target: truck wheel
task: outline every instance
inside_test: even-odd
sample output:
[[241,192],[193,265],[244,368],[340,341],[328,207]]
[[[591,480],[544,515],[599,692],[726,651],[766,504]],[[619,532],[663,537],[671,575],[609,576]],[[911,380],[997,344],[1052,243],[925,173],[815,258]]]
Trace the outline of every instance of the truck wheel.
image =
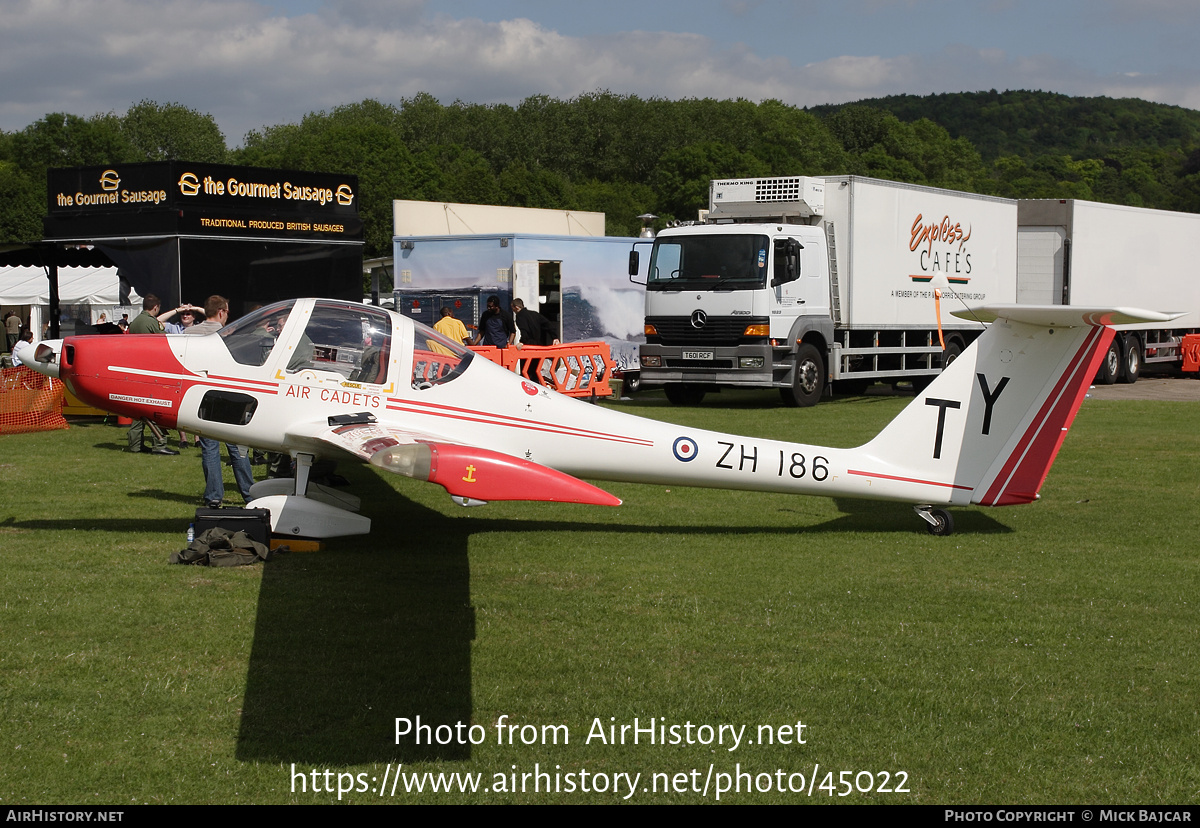
[[962,353],[964,349],[961,343],[957,340],[951,339],[947,344],[945,349],[942,354],[942,370],[944,370],[958,358]]
[[705,389],[700,385],[677,383],[664,385],[664,391],[667,398],[673,405],[691,406],[700,404],[705,396]]
[[639,392],[641,388],[640,372],[630,371],[624,373],[622,384],[622,392],[624,396],[631,396]]
[[1141,363],[1141,350],[1139,341],[1136,336],[1130,336],[1126,342],[1124,350],[1123,369],[1119,377],[1120,383],[1132,384],[1136,382],[1140,375]]
[[800,345],[796,353],[792,386],[779,389],[784,405],[791,407],[807,407],[817,404],[824,390],[826,373],[824,362],[818,349],[811,344],[805,343]]
[[1115,337],[1104,357],[1095,379],[1098,384],[1110,385],[1115,383],[1120,373],[1122,355],[1119,337]]

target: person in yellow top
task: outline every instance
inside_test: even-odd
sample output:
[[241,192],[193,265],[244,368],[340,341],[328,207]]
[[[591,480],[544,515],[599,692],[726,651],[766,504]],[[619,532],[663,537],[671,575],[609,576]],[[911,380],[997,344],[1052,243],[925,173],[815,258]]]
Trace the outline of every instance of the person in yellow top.
[[452,308],[444,305],[441,310],[441,317],[434,327],[439,333],[455,342],[461,344],[465,344],[469,342],[470,337],[463,323],[456,318]]

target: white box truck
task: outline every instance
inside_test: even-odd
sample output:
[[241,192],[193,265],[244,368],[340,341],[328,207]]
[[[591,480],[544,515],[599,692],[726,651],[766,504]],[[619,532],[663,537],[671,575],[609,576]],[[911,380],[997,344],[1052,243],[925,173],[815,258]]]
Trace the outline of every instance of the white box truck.
[[1145,308],[1165,312],[1183,312],[1165,328],[1148,323],[1118,330],[1097,378],[1098,383],[1135,382],[1145,365],[1174,366],[1182,362],[1181,346],[1184,335],[1200,331],[1200,215],[1083,201],[1035,199],[1018,202],[1017,302],[1026,303]]
[[[786,404],[800,406],[816,404],[830,380],[851,391],[878,380],[926,383],[982,331],[983,325],[950,317],[950,310],[1016,300],[1017,201],[851,176],[719,180],[711,182],[709,211],[701,223],[662,230],[649,250],[637,249],[630,259],[630,276],[646,281],[645,342],[640,351],[642,387],[663,386],[672,403],[695,404],[713,387],[778,387]],[[945,348],[937,332],[940,315]],[[938,305],[934,289],[945,292]]]

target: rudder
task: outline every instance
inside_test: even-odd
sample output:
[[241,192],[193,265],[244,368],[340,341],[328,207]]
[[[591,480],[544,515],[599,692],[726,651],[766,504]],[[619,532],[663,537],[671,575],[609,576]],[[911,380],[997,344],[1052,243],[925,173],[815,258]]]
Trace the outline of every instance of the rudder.
[[1059,307],[1056,315],[1044,315],[1048,308],[1014,306],[990,309],[998,319],[863,450],[877,462],[881,473],[894,475],[893,479],[929,482],[946,492],[942,502],[1002,505],[1034,501],[1113,334],[1110,328],[1098,326],[1097,319]]

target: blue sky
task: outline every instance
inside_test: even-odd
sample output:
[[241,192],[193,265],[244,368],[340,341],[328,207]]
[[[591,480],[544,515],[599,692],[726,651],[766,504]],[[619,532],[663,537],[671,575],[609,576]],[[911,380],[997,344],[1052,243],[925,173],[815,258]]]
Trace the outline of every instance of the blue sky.
[[5,0],[0,22],[0,129],[15,131],[51,112],[121,112],[141,99],[180,103],[215,116],[231,146],[240,144],[247,130],[301,119],[305,114],[372,97],[392,104],[425,91],[446,102],[515,103],[535,93],[565,98],[600,89],[646,97],[776,98],[800,106],[845,102],[878,95],[1005,89],[1039,89],[1067,94],[1134,97],[1200,109],[1200,2],[1193,0],[738,0],[560,2],[527,0]]

